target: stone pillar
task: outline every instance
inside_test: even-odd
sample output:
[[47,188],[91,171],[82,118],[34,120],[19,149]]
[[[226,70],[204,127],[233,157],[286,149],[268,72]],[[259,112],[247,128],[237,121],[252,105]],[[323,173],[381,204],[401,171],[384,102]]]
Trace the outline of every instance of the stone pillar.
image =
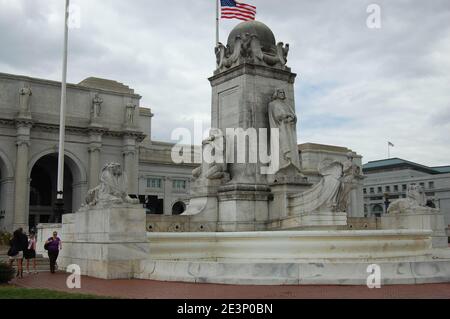
[[13,231],[12,227],[14,222],[14,200],[10,200],[14,198],[14,177],[7,177],[0,180],[0,192],[1,190],[0,199],[1,203],[0,204],[0,211],[4,211],[4,215],[0,215],[0,222],[1,220],[0,229],[4,228],[9,231]]
[[129,194],[134,194],[139,195],[137,194],[138,188],[138,157],[136,143],[136,136],[126,134],[123,139],[123,167],[128,179],[128,186]]
[[172,215],[171,199],[172,187],[172,178],[168,177],[165,177],[164,180],[164,215]]
[[95,187],[99,184],[100,166],[100,160],[102,141],[102,133],[90,133],[90,141],[88,150],[89,154],[89,167],[88,186],[90,190]]
[[85,199],[88,189],[85,188],[89,185],[86,181],[82,181],[77,183],[72,184],[73,193],[72,202],[72,212],[76,212],[81,206],[81,205],[85,203]]
[[[351,191],[350,196],[350,203],[348,209],[348,217],[364,217],[364,196],[363,192],[364,182],[364,178],[355,180],[355,188]],[[355,155],[353,162],[360,167],[362,173],[362,156]]]
[[16,146],[17,144],[16,154],[15,179],[14,202],[14,219],[13,228],[16,229],[22,226],[26,231],[28,227],[28,217],[27,204],[29,196],[28,195],[28,175],[29,169],[28,164],[29,158],[30,136],[30,132],[32,125],[31,120],[18,119],[20,120],[16,120],[17,136]]

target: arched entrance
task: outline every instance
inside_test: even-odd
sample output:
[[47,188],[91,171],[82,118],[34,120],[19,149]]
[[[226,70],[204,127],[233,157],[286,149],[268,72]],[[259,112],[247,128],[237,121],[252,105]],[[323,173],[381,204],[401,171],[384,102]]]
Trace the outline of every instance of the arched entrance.
[[[36,161],[32,167],[30,175],[29,200],[29,225],[31,229],[39,223],[43,223],[62,222],[56,212],[56,193],[57,183],[58,157],[58,153],[53,153],[42,156]],[[66,155],[64,169],[64,213],[72,213],[74,210],[74,202],[78,202],[79,192],[73,185],[79,185],[79,178],[80,174],[77,165],[71,158]]]
[[13,200],[12,196],[14,187],[13,174],[13,167],[11,163],[5,153],[0,149],[0,230],[7,230],[11,227],[13,215]]
[[381,216],[383,213],[383,208],[381,204],[375,204],[372,208],[372,212],[375,217],[381,217]]
[[172,215],[180,215],[186,210],[186,206],[183,202],[179,201],[172,206]]

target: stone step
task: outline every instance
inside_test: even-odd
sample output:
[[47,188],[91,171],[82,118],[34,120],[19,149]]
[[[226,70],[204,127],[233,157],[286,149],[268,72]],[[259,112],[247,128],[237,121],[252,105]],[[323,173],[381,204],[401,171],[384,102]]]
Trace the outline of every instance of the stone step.
[[[41,271],[48,271],[49,269],[49,259],[44,257],[41,255],[37,255],[36,260],[36,269],[38,272]],[[6,254],[2,254],[1,256],[0,254],[0,262],[7,263],[9,262],[9,258]],[[14,262],[13,266],[16,270],[17,268],[17,264],[18,263]],[[25,258],[23,261],[23,265],[26,266],[26,261]],[[30,266],[32,269],[32,261],[30,261]]]
[[[49,269],[49,264],[41,263],[37,262],[36,265],[36,269]],[[15,262],[13,265],[14,269],[15,267],[16,269],[17,265]],[[33,268],[32,263],[30,263],[30,268]],[[26,267],[26,263],[23,263],[23,267]]]
[[[42,256],[43,255],[38,255],[36,258],[36,270],[38,273],[41,272],[48,272],[50,267],[49,264],[49,259]],[[0,262],[8,263],[9,262],[9,258],[5,253],[4,255],[0,255]],[[24,276],[25,274],[26,276],[26,261],[24,258],[23,263]],[[33,268],[31,260],[30,262],[30,269],[31,273],[33,272]],[[16,271],[17,269],[17,264],[18,263],[14,262],[13,267]]]

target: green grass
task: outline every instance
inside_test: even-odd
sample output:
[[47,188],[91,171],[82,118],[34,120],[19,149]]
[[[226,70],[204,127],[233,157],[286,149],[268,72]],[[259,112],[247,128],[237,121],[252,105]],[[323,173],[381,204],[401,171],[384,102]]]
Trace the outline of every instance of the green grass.
[[11,285],[0,285],[0,299],[110,299],[106,297],[92,295],[75,293],[69,293],[50,290],[44,289],[36,289],[22,288]]

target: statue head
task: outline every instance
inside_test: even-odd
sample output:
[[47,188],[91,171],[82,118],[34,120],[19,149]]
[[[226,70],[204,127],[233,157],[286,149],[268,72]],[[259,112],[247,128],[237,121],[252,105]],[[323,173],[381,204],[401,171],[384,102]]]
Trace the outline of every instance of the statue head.
[[20,95],[27,95],[31,96],[32,95],[32,91],[30,86],[28,85],[24,87],[19,90]]
[[346,155],[347,159],[352,160],[353,160],[354,156],[354,153],[352,152],[348,152]]
[[272,100],[278,100],[276,99],[284,100],[286,99],[286,95],[284,89],[277,88],[274,93],[272,97]]
[[130,110],[131,110],[136,108],[136,105],[132,102],[130,102],[126,104],[126,108]]
[[95,103],[97,104],[101,104],[103,101],[99,95],[98,93],[95,93],[93,100],[94,105]]

